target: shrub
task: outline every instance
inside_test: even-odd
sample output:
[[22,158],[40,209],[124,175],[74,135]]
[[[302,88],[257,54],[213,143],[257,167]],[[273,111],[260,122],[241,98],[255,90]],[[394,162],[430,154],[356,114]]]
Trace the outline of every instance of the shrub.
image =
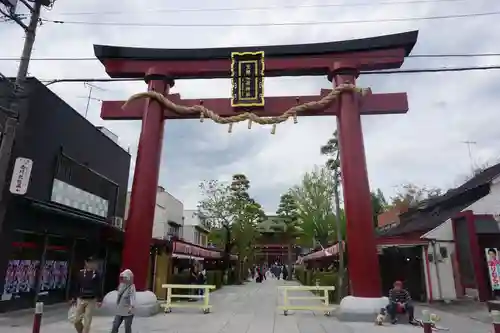
[[[317,281],[319,286],[335,286],[335,291],[329,293],[329,302],[332,303],[336,300],[337,288],[337,271],[328,271],[324,272],[308,270],[303,267],[304,266],[300,266],[295,268],[295,274],[297,279],[302,285],[309,286],[315,286]],[[312,292],[318,295],[323,293],[322,292],[314,291]]]
[[[319,286],[335,286],[335,289],[336,288],[334,292],[329,292],[329,302],[331,303],[335,302],[336,298],[337,290],[337,281],[338,283],[337,276],[337,272],[333,271],[330,271],[326,272],[310,272],[311,274],[311,280],[312,280],[310,285],[316,285],[317,281]],[[316,294],[321,294],[324,292],[312,291]]]
[[[170,277],[172,277],[171,284],[189,284],[190,273],[188,272],[181,272],[183,273],[174,274]],[[182,295],[186,295],[189,294],[190,290],[188,289],[172,289],[172,294]]]
[[215,270],[211,271],[207,271],[207,284],[210,285],[215,285],[217,290],[218,289],[221,288],[223,283],[223,272],[219,270]]
[[[205,282],[209,285],[215,285],[217,290],[222,287],[223,275],[222,271],[218,270],[211,270],[206,272],[207,276],[206,277],[207,281]],[[189,284],[190,276],[190,272],[184,272],[180,273],[171,275],[171,282],[168,283],[175,284]],[[190,293],[190,289],[173,289],[171,294],[183,295],[187,295]]]

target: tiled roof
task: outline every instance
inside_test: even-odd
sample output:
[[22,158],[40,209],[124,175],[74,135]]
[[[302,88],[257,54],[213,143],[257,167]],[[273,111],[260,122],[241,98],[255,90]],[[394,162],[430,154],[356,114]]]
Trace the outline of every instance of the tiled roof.
[[401,224],[391,229],[379,233],[379,236],[392,236],[404,234],[412,232],[422,231],[422,232],[433,229],[483,197],[489,194],[490,186],[491,181],[500,176],[500,163],[482,171],[460,186],[447,192],[440,196],[427,200],[417,207],[412,209],[405,213],[400,215]]

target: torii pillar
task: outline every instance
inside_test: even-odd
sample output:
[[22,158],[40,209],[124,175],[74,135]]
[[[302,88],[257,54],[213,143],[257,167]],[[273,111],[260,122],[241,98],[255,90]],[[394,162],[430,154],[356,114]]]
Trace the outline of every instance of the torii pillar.
[[[344,309],[355,303],[359,308],[359,298],[379,298],[381,294],[380,273],[372,217],[372,210],[361,124],[361,115],[372,115],[405,113],[409,110],[406,93],[370,94],[363,96],[355,92],[343,92],[338,101],[324,110],[305,113],[300,116],[338,116],[338,124],[345,209],[347,220],[347,241],[349,252],[349,272],[354,299],[350,296],[343,299]],[[125,248],[123,252],[123,267],[131,268],[136,275],[136,287],[141,291],[145,290],[156,195],[164,119],[198,119],[200,114],[179,114],[169,110],[161,110],[157,102],[146,100],[135,100],[122,109],[124,101],[103,101],[101,117],[108,120],[115,119],[142,120],[142,126],[125,239]],[[267,76],[326,75],[337,85],[348,82],[354,84],[360,70],[367,70],[399,68],[415,44],[418,32],[414,32],[350,41],[304,45],[251,47],[248,51],[263,50],[266,55],[265,71]],[[149,78],[149,88],[168,95],[168,89],[173,83],[172,78],[229,78],[231,74],[231,52],[246,51],[241,48],[231,48],[188,50],[170,50],[117,47],[96,45],[94,49],[97,56],[104,65],[108,74],[113,77]],[[296,104],[317,101],[330,92],[323,89],[318,96],[286,97],[266,97],[265,106],[254,110],[255,115],[268,117],[277,116]],[[230,99],[183,99],[177,94],[169,94],[168,98],[175,104],[187,106],[203,104],[206,108],[216,111],[221,117],[231,117],[239,112],[232,108]],[[370,306],[378,306],[386,301],[382,299],[378,305],[372,301]]]
[[[367,169],[362,128],[360,108],[363,99],[359,93],[344,92],[341,96],[337,115],[339,147],[344,199],[344,209],[347,219],[346,232],[349,260],[348,270],[353,295],[363,297],[381,297],[381,289],[374,286],[381,286],[381,280],[378,255],[376,245],[373,218],[373,211]],[[346,61],[335,63],[329,76],[335,86],[347,83],[355,84],[359,73],[357,66],[351,62]]]

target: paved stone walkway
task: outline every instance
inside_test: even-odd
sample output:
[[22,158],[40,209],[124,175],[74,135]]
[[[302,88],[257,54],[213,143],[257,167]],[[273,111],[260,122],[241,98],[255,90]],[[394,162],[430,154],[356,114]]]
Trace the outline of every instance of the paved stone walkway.
[[[200,310],[190,309],[175,309],[169,314],[161,314],[148,318],[134,318],[134,333],[162,332],[167,333],[362,333],[377,333],[381,332],[408,333],[422,333],[424,329],[406,325],[388,325],[380,327],[370,323],[347,323],[339,322],[333,317],[326,317],[321,313],[313,313],[309,311],[298,311],[287,316],[275,308],[283,302],[277,287],[285,282],[273,280],[268,280],[261,284],[250,282],[242,286],[228,286],[212,294],[213,313],[203,315]],[[449,327],[451,333],[491,333],[493,326],[466,318],[440,312],[443,326]],[[0,317],[0,333],[31,333],[31,317],[25,315],[24,320],[20,317],[13,321],[7,317]],[[42,326],[41,333],[72,333],[76,332],[65,319],[58,320],[48,320]],[[112,317],[94,317],[91,333],[102,333],[110,331]]]

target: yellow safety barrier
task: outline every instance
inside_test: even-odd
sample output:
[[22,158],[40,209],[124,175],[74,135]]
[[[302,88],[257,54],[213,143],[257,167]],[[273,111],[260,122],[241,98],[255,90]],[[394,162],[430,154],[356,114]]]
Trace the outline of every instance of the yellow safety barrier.
[[[283,310],[284,316],[288,315],[288,310],[302,310],[319,311],[323,311],[326,316],[330,316],[331,312],[336,309],[330,305],[329,300],[329,292],[335,290],[335,286],[302,286],[292,285],[288,286],[280,286],[279,289],[283,290],[284,300],[283,305],[278,307],[279,309]],[[323,296],[309,295],[311,296],[289,296],[287,293],[291,291],[323,291]],[[323,301],[321,305],[292,305],[288,302],[291,300],[321,300]]]
[[[202,310],[205,314],[209,313],[212,307],[209,303],[210,297],[210,291],[217,287],[214,285],[197,285],[191,284],[187,285],[173,284],[163,284],[162,287],[163,289],[167,289],[167,297],[165,302],[160,306],[164,308],[165,313],[170,313],[172,310],[172,308],[198,308]],[[198,303],[178,302],[172,303],[172,298],[179,299],[203,299],[203,303]],[[172,294],[172,289],[189,289],[193,291],[192,295],[188,295]],[[200,290],[198,289],[203,289],[203,295],[195,295],[195,291]]]

